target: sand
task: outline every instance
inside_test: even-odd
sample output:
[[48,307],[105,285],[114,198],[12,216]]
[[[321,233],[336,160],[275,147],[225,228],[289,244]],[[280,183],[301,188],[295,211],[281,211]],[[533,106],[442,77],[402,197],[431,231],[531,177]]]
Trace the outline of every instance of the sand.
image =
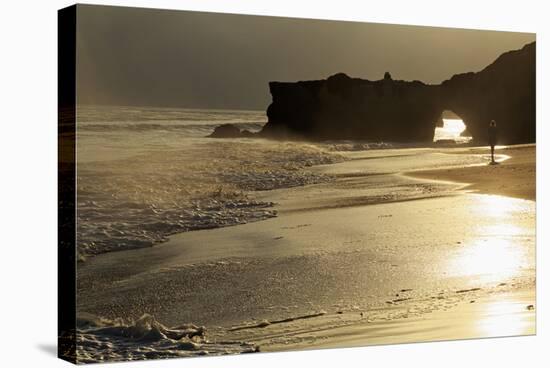
[[[263,347],[262,351],[299,350],[306,349],[357,347],[363,346],[426,342],[482,338],[493,336],[503,337],[531,335],[536,334],[536,312],[534,304],[535,296],[534,290],[523,291],[499,292],[483,297],[464,301],[447,310],[436,311],[428,314],[385,320],[371,320],[367,314],[355,311],[321,316],[312,320],[298,320],[290,322],[285,327],[273,325],[265,326],[261,332],[255,331],[237,334],[236,337],[245,338]],[[294,343],[290,345],[285,340],[282,344],[272,337],[286,332],[290,331]]]
[[78,310],[109,318],[126,317],[138,318],[148,312],[167,327],[190,322],[205,326],[212,341],[244,341],[258,344],[261,350],[278,350],[442,340],[535,333],[535,202],[526,199],[464,192],[464,184],[423,179],[402,174],[411,169],[440,168],[431,172],[479,171],[476,177],[481,183],[483,170],[496,168],[514,180],[513,167],[527,169],[534,158],[534,147],[504,149],[500,153],[513,157],[498,166],[485,166],[486,158],[477,151],[420,149],[388,150],[349,153],[351,160],[337,164],[316,166],[310,170],[337,176],[334,182],[255,193],[255,199],[275,202],[278,217],[237,226],[176,234],[166,243],[150,248],[101,254],[78,266]]
[[[443,169],[424,171],[418,171],[407,174],[419,178],[453,181],[468,184],[468,189],[481,193],[494,194],[526,199],[536,201],[536,145],[522,145],[497,148],[496,153],[510,156],[510,158],[501,162],[497,165],[488,165],[458,168]],[[487,154],[488,149],[484,148],[472,148],[461,152],[469,154]]]

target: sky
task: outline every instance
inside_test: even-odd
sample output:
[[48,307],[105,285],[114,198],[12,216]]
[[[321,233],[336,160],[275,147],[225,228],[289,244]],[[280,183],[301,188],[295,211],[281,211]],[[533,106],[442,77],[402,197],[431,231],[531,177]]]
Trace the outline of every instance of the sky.
[[271,101],[268,85],[269,81],[289,81],[323,79],[341,71],[351,76],[372,80],[382,79],[385,71],[389,71],[394,79],[417,80],[432,84],[437,84],[457,73],[481,70],[505,51],[517,49],[534,40],[536,34],[335,21],[133,8],[80,5],[77,12],[77,102],[81,104],[265,110]]

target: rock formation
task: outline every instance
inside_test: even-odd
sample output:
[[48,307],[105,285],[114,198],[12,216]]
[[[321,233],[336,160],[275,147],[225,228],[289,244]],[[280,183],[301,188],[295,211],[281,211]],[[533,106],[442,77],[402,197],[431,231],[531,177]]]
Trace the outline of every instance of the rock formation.
[[234,138],[241,137],[241,132],[239,128],[232,124],[223,124],[221,125],[216,127],[213,133],[209,135],[209,137],[216,138]]
[[526,44],[522,49],[507,52],[498,57],[494,62],[478,73],[467,73],[455,75],[450,79],[441,83],[445,108],[451,110],[460,116],[466,125],[468,130],[477,141],[486,142],[488,122],[493,119],[497,122],[500,144],[527,143],[535,142],[536,116],[536,43]]
[[535,42],[516,50],[505,53],[480,72],[458,74],[438,85],[430,85],[417,81],[394,80],[387,71],[382,80],[372,81],[349,77],[341,72],[323,80],[291,82],[270,82],[269,86],[273,101],[267,110],[268,122],[260,133],[263,137],[286,138],[297,137],[316,140],[337,139],[362,139],[376,141],[432,142],[434,130],[444,110],[451,110],[462,118],[472,136],[481,143],[486,140],[487,126],[491,119],[496,120],[499,128],[499,144],[535,142]]

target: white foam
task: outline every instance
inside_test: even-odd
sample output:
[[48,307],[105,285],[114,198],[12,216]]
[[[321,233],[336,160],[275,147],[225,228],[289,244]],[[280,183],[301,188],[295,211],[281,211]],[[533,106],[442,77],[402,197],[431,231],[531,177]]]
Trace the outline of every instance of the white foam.
[[[193,110],[178,110],[134,108],[104,109],[87,108],[82,115],[83,122],[78,131],[78,166],[77,175],[78,223],[77,241],[80,258],[105,252],[147,247],[166,240],[168,236],[181,232],[235,225],[276,217],[272,202],[256,201],[250,192],[303,185],[325,181],[329,176],[303,170],[314,165],[333,162],[340,157],[320,146],[302,143],[285,143],[254,139],[217,140],[208,138],[193,138],[180,128],[205,126],[213,129],[212,120],[235,121],[251,124],[258,118],[258,112],[213,112]],[[108,128],[96,130],[98,124]],[[173,128],[162,130],[160,126],[169,126]]]
[[111,320],[86,314],[80,316],[77,321],[78,327],[76,335],[76,356],[78,363],[90,363],[106,361],[120,361],[182,357],[205,355],[215,355],[249,353],[259,351],[256,345],[247,343],[231,341],[218,342],[208,341],[206,334],[206,329],[192,324],[186,324],[169,328],[158,322],[153,316],[146,314],[134,321]]

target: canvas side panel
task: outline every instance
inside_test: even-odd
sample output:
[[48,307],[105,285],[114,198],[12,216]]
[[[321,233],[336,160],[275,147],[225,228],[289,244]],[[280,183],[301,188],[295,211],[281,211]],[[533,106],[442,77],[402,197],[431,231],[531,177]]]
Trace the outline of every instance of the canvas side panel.
[[76,157],[75,141],[76,123],[76,5],[59,10],[58,15],[58,357],[76,364],[76,243],[76,215],[75,211]]

